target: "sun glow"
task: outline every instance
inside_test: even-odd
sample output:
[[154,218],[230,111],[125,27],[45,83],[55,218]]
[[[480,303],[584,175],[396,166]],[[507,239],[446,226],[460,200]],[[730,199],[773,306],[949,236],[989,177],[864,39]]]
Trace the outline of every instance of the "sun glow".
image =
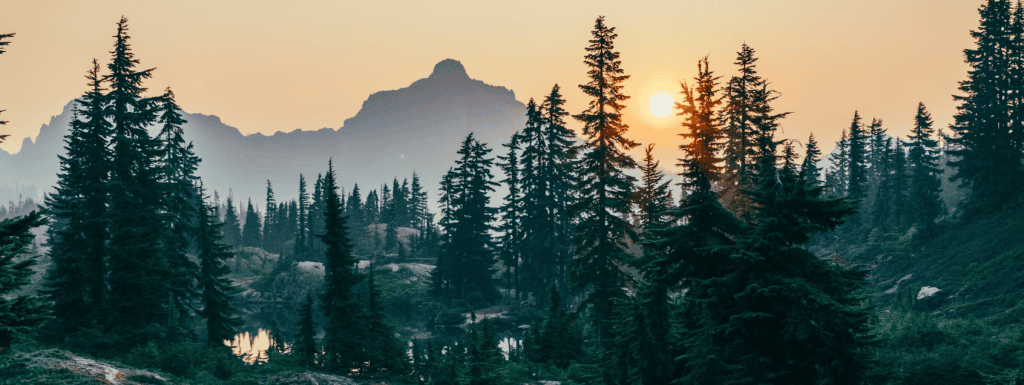
[[666,91],[660,90],[649,97],[648,102],[648,108],[652,115],[659,118],[663,118],[669,116],[672,112],[674,105],[674,99],[672,95]]

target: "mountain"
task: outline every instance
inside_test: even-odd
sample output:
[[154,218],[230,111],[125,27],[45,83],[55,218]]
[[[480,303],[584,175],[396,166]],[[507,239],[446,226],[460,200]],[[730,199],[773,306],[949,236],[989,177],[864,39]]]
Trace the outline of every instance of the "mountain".
[[[408,178],[416,171],[433,204],[441,176],[453,165],[459,143],[470,132],[494,149],[525,124],[525,105],[515,99],[514,91],[471,79],[460,61],[446,59],[436,64],[431,74],[402,89],[377,92],[368,97],[357,114],[348,120],[338,129],[324,128],[314,131],[295,130],[266,136],[262,134],[242,135],[237,128],[226,125],[217,116],[192,113],[184,113],[186,139],[194,142],[196,153],[203,159],[198,171],[210,195],[215,189],[224,200],[230,187],[237,202],[250,198],[261,207],[264,203],[267,179],[271,181],[278,201],[294,199],[297,195],[299,173],[306,175],[308,191],[312,192],[317,175],[326,171],[328,159],[332,159],[341,184],[347,191],[357,182],[363,194],[394,178]],[[0,150],[0,202],[17,199],[17,193],[34,189],[37,194],[52,191],[59,168],[58,155],[65,153],[64,140],[72,114],[73,101],[66,105],[61,113],[42,126],[36,142],[26,138],[19,153],[9,154]]]

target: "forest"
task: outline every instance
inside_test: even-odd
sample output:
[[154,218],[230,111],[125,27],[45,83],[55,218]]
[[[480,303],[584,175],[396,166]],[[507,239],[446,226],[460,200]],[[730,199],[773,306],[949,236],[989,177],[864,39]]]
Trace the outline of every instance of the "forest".
[[[183,135],[184,116],[171,88],[145,97],[151,73],[133,53],[127,17],[118,20],[109,62],[94,61],[85,72],[86,88],[77,100],[56,185],[39,204],[29,199],[0,206],[0,384],[56,383],[261,384],[936,384],[1024,384],[1024,241],[1024,6],[1019,2],[989,0],[979,8],[979,23],[963,56],[970,70],[953,99],[960,105],[948,130],[936,126],[926,105],[918,103],[907,138],[889,136],[885,123],[855,110],[830,154],[811,134],[804,142],[780,137],[788,113],[772,106],[781,96],[759,70],[756,49],[743,43],[731,64],[698,61],[692,79],[680,79],[678,142],[644,144],[630,139],[623,83],[629,79],[616,48],[616,29],[597,16],[584,51],[586,110],[569,112],[560,85],[526,102],[526,124],[496,147],[468,134],[459,144],[455,160],[437,186],[426,186],[418,174],[382,176],[378,186],[347,185],[337,174],[346,165],[324,158],[320,175],[294,175],[297,199],[277,201],[271,180],[251,179],[267,190],[262,203],[209,191],[196,173],[203,164]],[[655,146],[678,146],[677,159],[655,159]],[[241,349],[258,335],[269,341],[264,349]],[[0,53],[17,38],[0,33]],[[683,170],[678,176],[665,174],[668,162]]]

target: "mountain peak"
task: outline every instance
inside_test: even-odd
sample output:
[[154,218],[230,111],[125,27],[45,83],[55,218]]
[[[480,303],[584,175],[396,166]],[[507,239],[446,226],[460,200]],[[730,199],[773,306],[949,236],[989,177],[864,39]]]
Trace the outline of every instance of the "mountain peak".
[[469,78],[464,66],[459,61],[452,59],[445,59],[436,64],[429,78],[463,78],[467,79]]

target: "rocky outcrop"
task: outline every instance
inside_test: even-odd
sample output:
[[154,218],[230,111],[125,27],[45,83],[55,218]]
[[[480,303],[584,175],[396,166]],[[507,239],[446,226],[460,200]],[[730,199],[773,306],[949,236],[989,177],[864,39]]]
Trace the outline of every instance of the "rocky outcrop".
[[355,385],[362,384],[347,377],[333,375],[321,373],[309,372],[297,373],[287,376],[274,379],[274,383],[281,385]]
[[28,367],[40,368],[49,370],[70,372],[81,378],[83,383],[89,380],[94,380],[100,383],[113,385],[146,384],[162,384],[168,380],[158,374],[149,371],[127,368],[114,364],[81,357],[66,351],[55,349],[50,349],[27,353],[18,353],[15,359],[21,361]]

